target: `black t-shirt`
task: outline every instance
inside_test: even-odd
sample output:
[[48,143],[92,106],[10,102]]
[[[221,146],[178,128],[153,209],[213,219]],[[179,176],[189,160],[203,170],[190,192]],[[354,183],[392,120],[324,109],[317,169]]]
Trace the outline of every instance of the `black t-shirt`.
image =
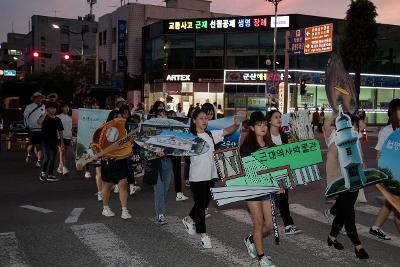
[[63,127],[61,120],[58,117],[52,118],[46,115],[46,116],[42,124],[42,139],[43,143],[50,145],[57,146],[58,144],[58,132],[64,130]]

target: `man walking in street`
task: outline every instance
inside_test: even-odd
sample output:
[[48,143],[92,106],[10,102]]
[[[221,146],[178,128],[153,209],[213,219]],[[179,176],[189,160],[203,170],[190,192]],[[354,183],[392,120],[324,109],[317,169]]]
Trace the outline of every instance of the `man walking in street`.
[[[39,177],[41,181],[58,181],[58,179],[53,175],[55,159],[56,159],[59,142],[60,142],[60,150],[64,150],[63,129],[64,131],[63,125],[60,119],[56,115],[57,104],[54,102],[49,102],[46,106],[46,113],[38,119],[37,123],[42,126],[42,144],[44,155],[44,160],[41,173]],[[58,136],[60,137],[60,141],[58,141]]]
[[42,128],[40,124],[37,122],[40,116],[42,116],[45,112],[45,108],[42,102],[44,96],[39,92],[35,92],[31,98],[33,102],[27,106],[24,111],[24,118],[25,124],[28,128],[29,132],[28,133],[29,144],[27,148],[27,152],[26,163],[29,164],[32,162],[32,154],[34,149],[36,145],[37,157],[38,159],[36,164],[37,168],[41,166],[42,155],[41,140],[41,132]]

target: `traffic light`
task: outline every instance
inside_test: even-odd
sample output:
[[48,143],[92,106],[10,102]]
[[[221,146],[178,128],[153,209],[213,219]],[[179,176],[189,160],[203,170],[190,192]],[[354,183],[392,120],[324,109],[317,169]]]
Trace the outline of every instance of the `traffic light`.
[[307,91],[306,90],[306,86],[307,88],[306,84],[306,80],[302,79],[301,81],[300,88],[300,95],[305,95]]
[[36,51],[35,50],[32,54],[33,58],[50,58],[52,57],[52,53],[48,53]]
[[62,55],[63,60],[67,61],[71,60],[75,60],[77,61],[81,60],[81,55],[73,55],[66,54]]

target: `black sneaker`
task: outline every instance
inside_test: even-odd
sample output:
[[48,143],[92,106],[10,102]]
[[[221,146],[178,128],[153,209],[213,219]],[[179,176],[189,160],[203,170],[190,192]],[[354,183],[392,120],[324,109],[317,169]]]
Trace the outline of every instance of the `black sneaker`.
[[47,180],[48,181],[52,182],[56,182],[60,180],[55,176],[53,175],[48,175]]
[[39,177],[40,181],[46,181],[47,179],[47,174],[42,172]]
[[381,239],[386,240],[391,240],[391,237],[387,235],[386,234],[384,231],[379,228],[379,227],[375,230],[371,227],[369,231],[370,234],[375,236]]

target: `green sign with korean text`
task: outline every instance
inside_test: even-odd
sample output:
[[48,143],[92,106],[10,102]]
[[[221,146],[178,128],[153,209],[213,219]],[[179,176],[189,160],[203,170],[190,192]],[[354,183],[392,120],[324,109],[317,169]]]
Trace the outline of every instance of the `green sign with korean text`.
[[251,154],[259,161],[268,169],[275,168],[283,166],[289,166],[291,170],[298,169],[320,163],[323,161],[319,141],[313,139],[297,142],[259,150]]

